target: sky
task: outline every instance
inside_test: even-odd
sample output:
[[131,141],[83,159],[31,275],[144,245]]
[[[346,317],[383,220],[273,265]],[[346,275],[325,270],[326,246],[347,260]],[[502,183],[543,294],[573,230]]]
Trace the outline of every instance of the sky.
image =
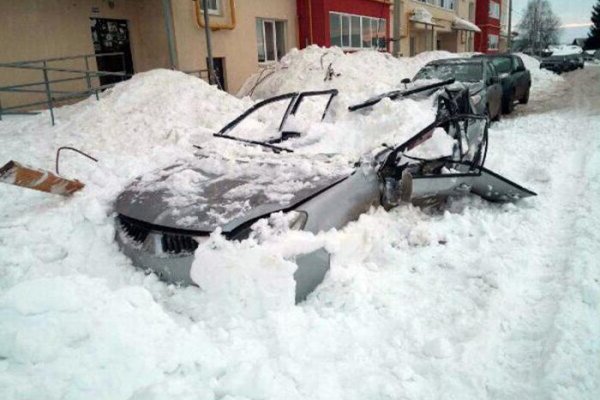
[[[549,0],[554,12],[558,15],[561,20],[563,26],[562,33],[561,42],[571,42],[575,38],[587,37],[587,33],[589,29],[592,7],[598,0]],[[516,25],[524,13],[528,0],[513,0],[513,18]]]

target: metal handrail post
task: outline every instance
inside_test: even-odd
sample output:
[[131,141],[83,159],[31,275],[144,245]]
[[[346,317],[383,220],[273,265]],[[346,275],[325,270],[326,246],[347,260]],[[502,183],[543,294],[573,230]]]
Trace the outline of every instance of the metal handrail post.
[[85,72],[87,87],[89,91],[89,94],[95,93],[96,99],[99,100],[98,94],[97,91],[92,91],[90,75],[89,74],[89,65],[88,56],[86,56],[84,57],[85,61],[86,72]]
[[[126,72],[125,59],[125,55],[123,51],[121,54],[122,70],[125,75]],[[124,79],[124,76],[121,76],[121,83]]]
[[45,60],[43,63],[43,69],[44,83],[46,91],[47,98],[47,102],[49,109],[51,117],[52,124],[54,127],[55,123],[55,120],[53,110],[53,104],[50,86],[48,76],[47,66],[47,62]]

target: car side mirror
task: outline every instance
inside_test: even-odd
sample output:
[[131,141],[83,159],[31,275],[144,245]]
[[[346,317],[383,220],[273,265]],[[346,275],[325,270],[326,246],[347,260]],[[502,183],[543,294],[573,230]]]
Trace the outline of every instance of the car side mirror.
[[401,80],[401,83],[405,85],[411,82],[412,81],[408,78],[405,78]]

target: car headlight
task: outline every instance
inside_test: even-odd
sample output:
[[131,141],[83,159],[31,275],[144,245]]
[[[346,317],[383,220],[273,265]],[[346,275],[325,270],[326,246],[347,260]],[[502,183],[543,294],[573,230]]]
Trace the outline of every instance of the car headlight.
[[302,211],[292,211],[288,214],[291,214],[291,218],[290,218],[288,223],[289,229],[294,230],[302,230],[305,226],[308,218],[308,214],[306,212]]

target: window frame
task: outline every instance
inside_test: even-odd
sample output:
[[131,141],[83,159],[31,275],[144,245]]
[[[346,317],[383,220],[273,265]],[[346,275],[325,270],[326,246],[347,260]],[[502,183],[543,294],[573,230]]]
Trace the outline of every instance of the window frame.
[[489,4],[488,17],[500,20],[501,14],[500,4],[492,0]]
[[[260,54],[258,51],[258,39],[257,42],[257,53],[258,63],[262,65],[274,63],[280,61],[287,51],[286,41],[287,31],[286,20],[281,20],[257,17],[257,24],[260,23],[260,27],[262,31],[262,45],[265,59],[261,62],[260,58]],[[272,24],[273,42],[273,49],[274,59],[268,59],[267,42],[266,31],[265,24]],[[282,28],[283,36],[281,39],[283,43],[284,54],[279,55],[277,25],[280,22]],[[258,32],[256,32],[256,33],[258,37]]]
[[[373,49],[377,51],[388,51],[387,40],[387,20],[383,18],[333,11],[329,11],[329,31],[330,45],[339,47],[344,50],[354,50]],[[340,44],[334,43],[332,39],[332,26],[331,22],[332,18],[337,16],[338,20]],[[353,38],[354,32],[354,21],[358,17],[359,24],[357,32],[358,36],[359,46],[354,46]],[[367,21],[371,32],[371,36],[368,47],[363,44],[366,43],[363,33],[367,26]],[[373,24],[375,23],[377,27],[377,44],[373,46]],[[344,39],[344,17],[348,21],[348,36],[347,40]],[[383,25],[382,37],[384,41],[382,46],[380,42],[379,29]],[[347,46],[343,45],[346,42],[350,44]]]
[[457,0],[412,0],[418,3],[423,3],[427,5],[443,9],[443,10],[452,11],[456,11],[456,6]]
[[[210,3],[207,6],[209,16],[210,15],[222,15],[222,13],[221,0],[214,0],[216,8],[211,8]],[[205,0],[201,0],[198,4],[199,7],[201,12],[203,12],[203,6],[202,2]]]
[[[499,50],[499,35],[492,34],[488,34],[487,37],[487,50]],[[495,47],[491,47],[492,42],[491,39],[492,37],[495,38]]]

